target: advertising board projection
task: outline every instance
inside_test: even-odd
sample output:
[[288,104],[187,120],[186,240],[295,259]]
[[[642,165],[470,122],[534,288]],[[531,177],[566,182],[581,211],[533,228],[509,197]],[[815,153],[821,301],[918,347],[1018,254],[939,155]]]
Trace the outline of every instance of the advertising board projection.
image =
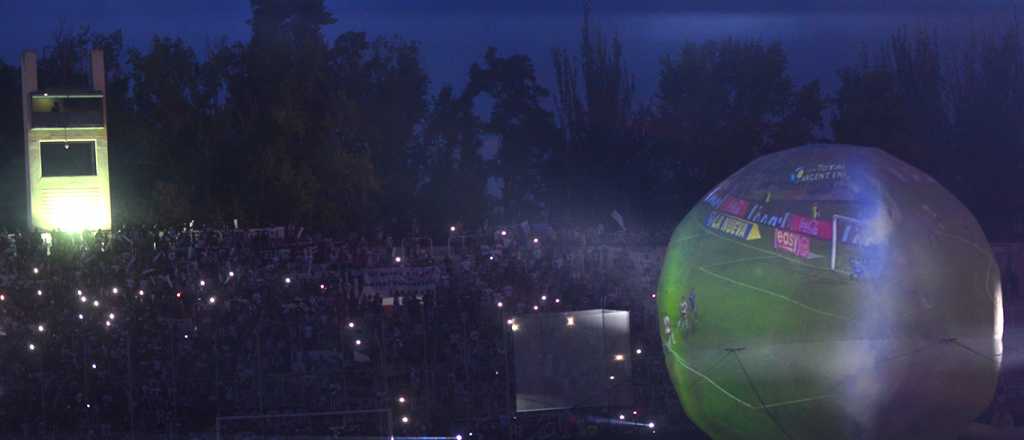
[[989,404],[995,389],[1002,352],[1002,304],[999,271],[986,238],[973,216],[957,199],[929,176],[875,148],[833,145],[810,145],[763,156],[735,173],[708,193],[675,229],[667,250],[658,289],[659,329],[670,375],[687,416],[714,439],[956,438]]

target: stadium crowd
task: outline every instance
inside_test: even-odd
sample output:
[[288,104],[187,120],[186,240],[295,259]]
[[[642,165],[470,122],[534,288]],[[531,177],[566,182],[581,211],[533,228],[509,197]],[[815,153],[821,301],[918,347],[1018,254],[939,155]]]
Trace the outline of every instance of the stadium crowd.
[[312,433],[328,422],[336,435],[365,435],[393,424],[396,433],[423,435],[479,431],[499,438],[510,432],[514,414],[506,317],[527,312],[605,308],[632,310],[633,345],[652,348],[633,362],[638,405],[677,407],[662,365],[655,331],[645,328],[656,308],[652,297],[660,256],[667,234],[636,234],[599,228],[555,231],[550,226],[527,224],[467,232],[453,225],[445,246],[434,246],[429,239],[414,237],[398,240],[381,233],[370,236],[331,237],[295,227],[256,229],[216,228],[126,228],[99,234],[5,234],[0,243],[0,347],[4,360],[0,382],[0,432],[34,439],[75,432],[76,437],[106,438],[136,434],[160,434],[184,437],[214,432],[268,432],[267,419],[223,420],[219,417],[260,414],[294,414],[389,409],[381,414],[273,420],[272,432]]

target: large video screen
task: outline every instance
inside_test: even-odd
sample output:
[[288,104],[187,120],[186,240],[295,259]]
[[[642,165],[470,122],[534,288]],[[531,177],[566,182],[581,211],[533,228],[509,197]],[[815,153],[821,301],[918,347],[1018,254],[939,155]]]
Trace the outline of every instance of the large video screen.
[[630,359],[629,311],[622,311],[596,309],[570,312],[528,314],[514,318],[513,344],[515,377],[516,411],[523,412],[585,407],[614,407],[629,406],[632,402]]
[[95,141],[59,141],[55,142],[40,142],[42,177],[56,177],[89,176],[96,175],[95,146]]

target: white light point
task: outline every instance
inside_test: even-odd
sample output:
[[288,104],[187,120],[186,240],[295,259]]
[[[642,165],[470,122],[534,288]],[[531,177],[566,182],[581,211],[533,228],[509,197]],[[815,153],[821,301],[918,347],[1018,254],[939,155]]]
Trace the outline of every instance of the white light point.
[[216,302],[216,297],[212,296],[208,299],[209,304],[215,304]]
[[363,342],[359,339],[356,339],[355,341],[355,345],[360,346],[362,343]]
[[401,416],[401,421],[403,424],[407,424],[409,422],[409,418],[407,416],[403,416],[402,418]]
[[98,300],[93,300],[93,303],[92,303],[94,307],[99,307],[100,304]]
[[625,415],[621,414],[619,414],[619,420],[625,420]]
[[37,296],[42,296],[43,293],[42,290],[37,290]]
[[91,366],[92,369],[97,369],[97,365],[94,363],[92,363]]
[[139,297],[140,296],[144,296],[144,291],[140,289],[138,292]]
[[498,303],[497,301],[497,307],[499,308],[503,308],[503,302],[499,301]]
[[614,360],[619,362],[624,361],[624,355],[620,354],[616,354],[615,356],[614,354]]
[[45,331],[45,329],[44,325],[41,324],[37,326],[37,331],[41,333]]

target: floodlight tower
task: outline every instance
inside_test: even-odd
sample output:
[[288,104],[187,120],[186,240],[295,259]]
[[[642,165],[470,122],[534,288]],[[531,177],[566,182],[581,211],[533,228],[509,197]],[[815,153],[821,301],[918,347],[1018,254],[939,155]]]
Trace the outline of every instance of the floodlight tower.
[[82,88],[38,87],[37,58],[35,52],[27,51],[22,55],[22,96],[29,226],[45,231],[109,230],[111,226],[111,214],[105,98],[106,85],[103,52],[99,50],[92,50],[90,60],[91,87]]

